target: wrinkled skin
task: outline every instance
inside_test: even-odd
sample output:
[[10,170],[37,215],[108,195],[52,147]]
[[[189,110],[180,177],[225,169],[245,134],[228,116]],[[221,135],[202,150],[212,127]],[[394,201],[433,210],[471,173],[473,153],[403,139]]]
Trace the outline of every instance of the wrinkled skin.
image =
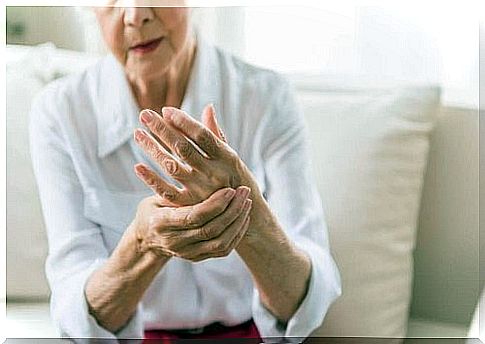
[[[226,256],[236,247],[248,229],[251,204],[249,197],[251,189],[239,185],[250,185],[257,190],[256,182],[247,168],[233,149],[226,143],[224,135],[217,124],[214,108],[210,105],[203,110],[203,123],[199,123],[182,111],[174,108],[163,108],[163,118],[153,111],[145,110],[140,113],[140,120],[149,130],[151,134],[141,129],[135,130],[135,139],[138,145],[155,161],[161,166],[164,172],[179,182],[184,188],[179,188],[167,182],[144,164],[136,164],[135,173],[158,195],[141,205],[139,219],[139,238],[144,245],[164,254],[179,256],[194,261],[206,258]],[[218,191],[224,188],[237,189],[235,198],[229,205],[223,202],[212,204]],[[163,206],[168,207],[170,216],[160,214]],[[143,219],[147,216],[152,220],[143,225]],[[212,212],[206,209],[217,208],[219,212]],[[190,218],[202,218],[191,223]],[[180,228],[190,229],[181,234]],[[170,231],[171,226],[177,228],[174,233]],[[207,212],[201,216],[197,211]],[[197,240],[204,242],[196,244]],[[149,209],[144,208],[145,203]]]

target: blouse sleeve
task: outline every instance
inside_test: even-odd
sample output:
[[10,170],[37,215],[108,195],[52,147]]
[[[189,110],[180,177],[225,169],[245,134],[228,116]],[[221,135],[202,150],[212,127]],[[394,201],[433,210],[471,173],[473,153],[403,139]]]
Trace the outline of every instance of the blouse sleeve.
[[322,209],[321,201],[313,177],[309,153],[308,134],[302,114],[298,107],[290,85],[285,81],[279,83],[277,95],[273,99],[273,109],[263,121],[262,150],[266,179],[266,199],[281,225],[294,244],[307,253],[311,261],[311,275],[306,296],[295,313],[286,324],[281,324],[261,302],[258,291],[254,288],[252,308],[254,320],[265,342],[271,342],[283,337],[293,342],[300,342],[321,325],[330,306],[341,294],[341,284],[338,269],[329,251],[328,233]]
[[118,332],[114,334],[99,325],[94,317],[90,315],[84,291],[87,278],[108,259],[108,252],[103,242],[99,226],[83,216],[83,192],[69,153],[69,145],[62,132],[62,126],[56,118],[66,118],[67,112],[58,109],[63,101],[62,94],[50,88],[35,99],[30,115],[29,130],[31,159],[39,193],[47,233],[49,250],[46,265],[46,273],[51,291],[51,316],[62,336],[74,338],[90,337],[99,338],[142,338],[143,332],[140,306],[127,324]]

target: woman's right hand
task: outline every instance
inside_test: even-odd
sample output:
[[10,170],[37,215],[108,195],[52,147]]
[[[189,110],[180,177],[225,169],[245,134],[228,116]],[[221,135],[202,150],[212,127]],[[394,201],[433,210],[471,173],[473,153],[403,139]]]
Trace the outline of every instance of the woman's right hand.
[[133,224],[135,229],[139,248],[142,251],[150,250],[159,255],[166,256],[174,256],[197,262],[208,258],[223,257],[228,255],[239,243],[248,229],[251,201],[248,197],[250,193],[250,188],[241,185],[235,190],[231,188],[226,188],[218,190],[205,200],[194,205],[178,207],[168,207],[163,205],[161,196],[156,195],[148,197],[140,202]]

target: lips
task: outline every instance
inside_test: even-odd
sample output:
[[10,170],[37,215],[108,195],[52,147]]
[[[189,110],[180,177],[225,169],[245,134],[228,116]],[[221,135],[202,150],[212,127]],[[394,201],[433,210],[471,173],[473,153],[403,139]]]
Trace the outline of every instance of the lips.
[[143,42],[132,47],[129,49],[136,53],[143,54],[153,51],[157,48],[163,39],[163,36],[159,38]]

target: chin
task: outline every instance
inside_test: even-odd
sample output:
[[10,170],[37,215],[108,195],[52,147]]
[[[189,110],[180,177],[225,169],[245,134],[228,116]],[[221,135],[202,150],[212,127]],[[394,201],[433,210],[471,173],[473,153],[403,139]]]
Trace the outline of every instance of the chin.
[[128,68],[133,71],[135,71],[136,75],[142,77],[152,78],[158,75],[162,75],[168,68],[170,64],[169,61],[165,62],[163,57],[157,56],[152,57],[154,58],[146,59],[141,59],[132,64]]

